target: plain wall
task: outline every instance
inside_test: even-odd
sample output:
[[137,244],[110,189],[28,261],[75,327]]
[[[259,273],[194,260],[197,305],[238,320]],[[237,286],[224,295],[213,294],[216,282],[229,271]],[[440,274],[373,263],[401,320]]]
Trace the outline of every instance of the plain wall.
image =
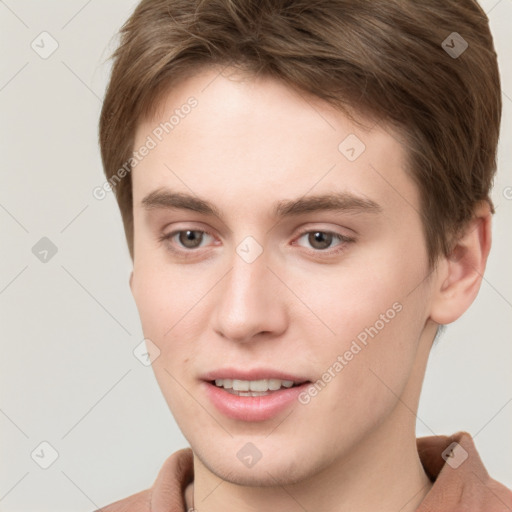
[[[14,0],[0,3],[2,61],[0,71],[1,147],[0,225],[2,245],[0,275],[1,346],[0,429],[1,436],[0,511],[89,511],[151,486],[166,456],[187,444],[169,412],[150,368],[142,365],[131,352],[144,339],[128,284],[131,266],[118,209],[112,193],[102,200],[95,199],[91,191],[104,183],[97,139],[98,118],[111,64],[105,62],[117,43],[114,35],[137,3],[124,0],[47,2]],[[472,433],[483,460],[492,476],[512,488],[512,375],[511,369],[512,248],[510,230],[512,215],[512,43],[510,27],[512,0],[486,0],[481,3],[489,15],[501,66],[504,108],[498,172],[493,196],[496,206],[493,248],[479,296],[466,315],[449,327],[432,351],[418,415],[418,435],[449,434],[462,429]],[[30,455],[44,440],[53,445],[60,457],[47,469],[40,468]],[[57,247],[57,253],[44,264],[31,250],[45,236]],[[39,41],[40,51],[51,49],[51,40],[36,38],[44,30],[59,43],[55,52],[44,60],[30,47],[33,40]]]

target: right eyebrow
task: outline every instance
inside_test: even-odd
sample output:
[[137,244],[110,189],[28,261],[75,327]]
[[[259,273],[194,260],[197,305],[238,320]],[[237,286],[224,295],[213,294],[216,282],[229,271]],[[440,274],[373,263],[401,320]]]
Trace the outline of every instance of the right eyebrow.
[[160,208],[169,209],[185,209],[212,216],[221,217],[221,213],[212,203],[194,196],[184,193],[174,192],[164,189],[159,189],[150,193],[144,197],[141,203],[147,210]]

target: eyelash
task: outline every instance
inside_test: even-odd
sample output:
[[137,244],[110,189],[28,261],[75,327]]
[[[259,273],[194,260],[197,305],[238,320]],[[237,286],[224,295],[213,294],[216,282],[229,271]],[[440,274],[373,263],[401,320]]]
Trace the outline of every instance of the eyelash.
[[[337,255],[345,251],[347,244],[355,241],[355,238],[348,237],[339,233],[332,231],[316,229],[316,230],[309,229],[301,232],[296,238],[298,240],[305,235],[319,232],[328,235],[333,235],[333,239],[338,239],[340,243],[335,250],[326,249],[322,250],[318,249],[305,249],[315,254],[315,256],[325,256],[327,257]],[[215,236],[210,232],[203,229],[182,229],[180,230],[176,230],[170,233],[161,235],[158,239],[160,243],[166,243],[169,250],[174,253],[181,256],[186,256],[191,255],[198,251],[199,248],[191,249],[183,248],[177,249],[171,245],[171,241],[174,236],[187,231],[192,231],[202,233],[212,237]]]

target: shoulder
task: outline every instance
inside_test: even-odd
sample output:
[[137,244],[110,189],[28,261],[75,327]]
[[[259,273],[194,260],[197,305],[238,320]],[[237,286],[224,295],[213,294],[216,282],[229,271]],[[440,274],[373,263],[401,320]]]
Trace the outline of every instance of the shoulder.
[[468,432],[460,431],[450,436],[430,436],[417,439],[418,452],[425,471],[433,483],[432,487],[417,512],[425,512],[435,510],[439,512],[444,511],[464,510],[492,512],[500,512],[504,510],[512,510],[512,492],[507,487],[493,479],[488,473],[479,455],[472,437]]
[[151,489],[147,489],[120,500],[114,502],[108,505],[95,510],[94,512],[151,512]]
[[184,506],[183,497],[183,490],[188,483],[192,481],[193,477],[193,457],[191,448],[185,448],[172,453],[164,462],[152,487],[129,496],[97,509],[93,512],[151,512],[152,509],[158,508],[164,505],[168,508],[182,510]]

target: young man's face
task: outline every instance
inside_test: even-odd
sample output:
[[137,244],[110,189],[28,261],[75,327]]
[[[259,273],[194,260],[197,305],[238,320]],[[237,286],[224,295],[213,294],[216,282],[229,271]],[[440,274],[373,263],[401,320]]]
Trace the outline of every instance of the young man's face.
[[[381,446],[385,440],[414,435],[414,414],[429,348],[436,326],[428,319],[431,297],[427,253],[421,222],[418,190],[406,172],[404,150],[390,131],[368,121],[368,130],[363,130],[338,111],[270,79],[244,79],[212,69],[202,71],[173,89],[156,117],[138,126],[134,150],[146,145],[153,147],[132,172],[135,234],[132,287],[145,335],[161,352],[152,365],[166,401],[199,460],[214,473],[230,481],[258,485],[295,482],[312,475],[333,463]],[[249,381],[269,379],[282,389],[259,396],[238,396],[209,382],[216,378]],[[282,380],[317,383],[289,389]],[[174,117],[168,134],[157,128]],[[190,199],[178,205],[175,193]],[[253,388],[265,389],[267,382],[253,384]],[[214,213],[208,211],[199,201],[209,204]]]

